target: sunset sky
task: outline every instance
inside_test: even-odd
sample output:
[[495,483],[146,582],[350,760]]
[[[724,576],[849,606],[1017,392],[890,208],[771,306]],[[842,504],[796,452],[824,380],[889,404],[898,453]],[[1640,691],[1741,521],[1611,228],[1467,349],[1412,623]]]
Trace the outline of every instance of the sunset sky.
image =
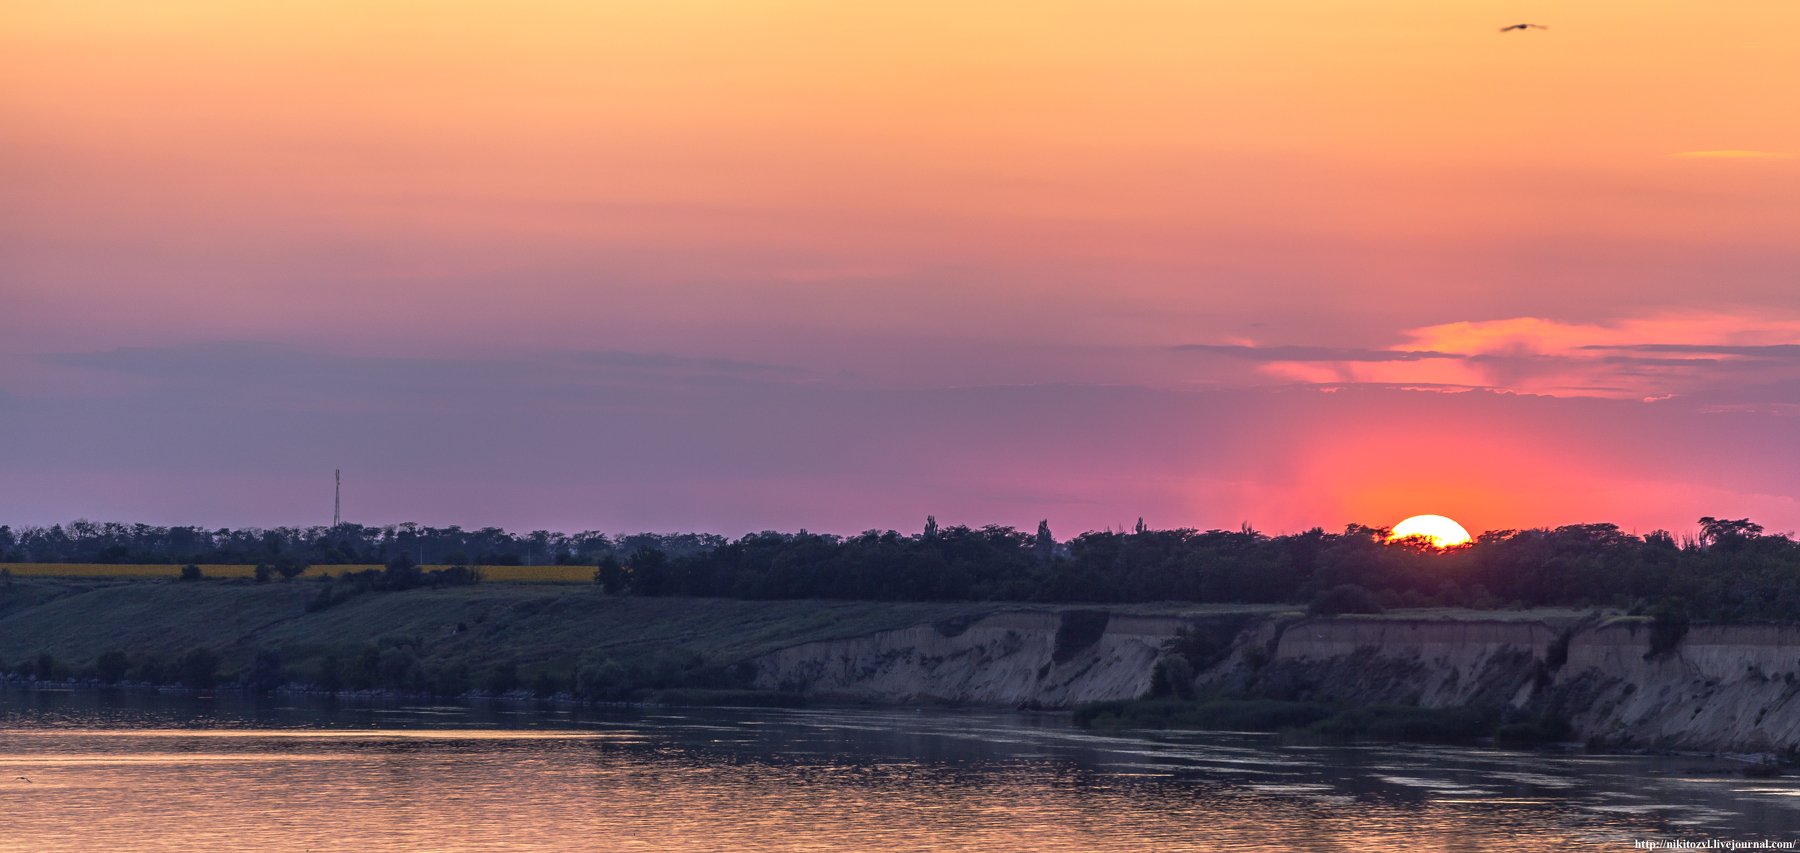
[[[917,529],[931,512],[943,523],[1032,525],[1047,517],[1059,536],[1110,526],[1297,529],[1443,513],[1474,531],[1598,521],[1687,532],[1700,515],[1751,517],[1780,532],[1800,525],[1800,2],[1708,4],[1654,0],[1139,2],[520,0],[508,3],[0,0],[0,524],[109,520],[215,525],[309,525],[330,521],[332,469],[343,467],[350,520],[598,530]],[[1525,20],[1550,29],[1497,33]]]

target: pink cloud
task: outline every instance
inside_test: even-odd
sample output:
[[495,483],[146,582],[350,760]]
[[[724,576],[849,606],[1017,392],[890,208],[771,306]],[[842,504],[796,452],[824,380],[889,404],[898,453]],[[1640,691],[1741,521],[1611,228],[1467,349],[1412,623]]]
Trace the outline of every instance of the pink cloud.
[[1763,314],[1716,312],[1668,312],[1584,324],[1536,317],[1444,323],[1407,330],[1391,347],[1354,354],[1290,352],[1294,348],[1260,347],[1269,357],[1261,369],[1271,377],[1312,384],[1372,384],[1459,389],[1485,388],[1517,393],[1649,400],[1701,392],[1728,384],[1765,383],[1800,378],[1800,320]]

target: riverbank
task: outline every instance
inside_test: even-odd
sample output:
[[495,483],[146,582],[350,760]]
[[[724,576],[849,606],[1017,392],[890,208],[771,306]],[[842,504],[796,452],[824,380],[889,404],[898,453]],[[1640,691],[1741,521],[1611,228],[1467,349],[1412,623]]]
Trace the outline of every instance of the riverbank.
[[1161,605],[1090,607],[979,603],[760,601],[609,596],[597,587],[489,584],[392,592],[366,591],[316,607],[322,582],[16,580],[0,589],[0,670],[18,679],[233,686],[250,690],[381,691],[443,696],[506,694],[633,702],[687,690],[690,696],[791,696],[826,702],[1062,709],[1147,696],[1320,704],[1340,710],[1366,708],[1466,709],[1495,725],[1530,724],[1598,747],[1795,755],[1800,746],[1800,626],[1698,625],[1677,630],[1640,618],[1569,611],[1401,611],[1372,616],[1309,617],[1293,608]]

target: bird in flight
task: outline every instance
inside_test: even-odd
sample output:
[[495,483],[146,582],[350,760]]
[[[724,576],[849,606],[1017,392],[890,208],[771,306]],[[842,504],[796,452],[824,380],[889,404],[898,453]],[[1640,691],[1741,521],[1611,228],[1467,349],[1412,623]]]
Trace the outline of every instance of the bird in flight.
[[17,779],[25,781],[29,784],[33,784],[31,780],[24,776],[16,776]]
[[1503,33],[1514,30],[1521,30],[1534,29],[1547,30],[1548,26],[1526,23],[1521,23],[1500,28],[1499,32]]

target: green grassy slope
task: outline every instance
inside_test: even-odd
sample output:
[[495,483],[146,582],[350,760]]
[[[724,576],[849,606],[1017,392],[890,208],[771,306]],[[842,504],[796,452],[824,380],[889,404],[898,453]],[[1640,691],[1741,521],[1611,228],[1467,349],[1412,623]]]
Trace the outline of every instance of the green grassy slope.
[[328,653],[347,656],[370,644],[405,640],[434,660],[481,669],[501,662],[564,671],[586,655],[628,658],[671,647],[690,651],[715,664],[727,664],[794,643],[849,636],[1004,609],[1005,605],[962,603],[893,603],[608,597],[592,586],[492,585],[365,594],[323,611],[307,613],[305,604],[318,591],[315,583],[17,580],[0,589],[0,669],[46,652],[74,671],[84,669],[109,649],[167,660],[200,646],[219,653],[226,674],[246,665],[260,648],[278,651],[289,665],[300,668]]

